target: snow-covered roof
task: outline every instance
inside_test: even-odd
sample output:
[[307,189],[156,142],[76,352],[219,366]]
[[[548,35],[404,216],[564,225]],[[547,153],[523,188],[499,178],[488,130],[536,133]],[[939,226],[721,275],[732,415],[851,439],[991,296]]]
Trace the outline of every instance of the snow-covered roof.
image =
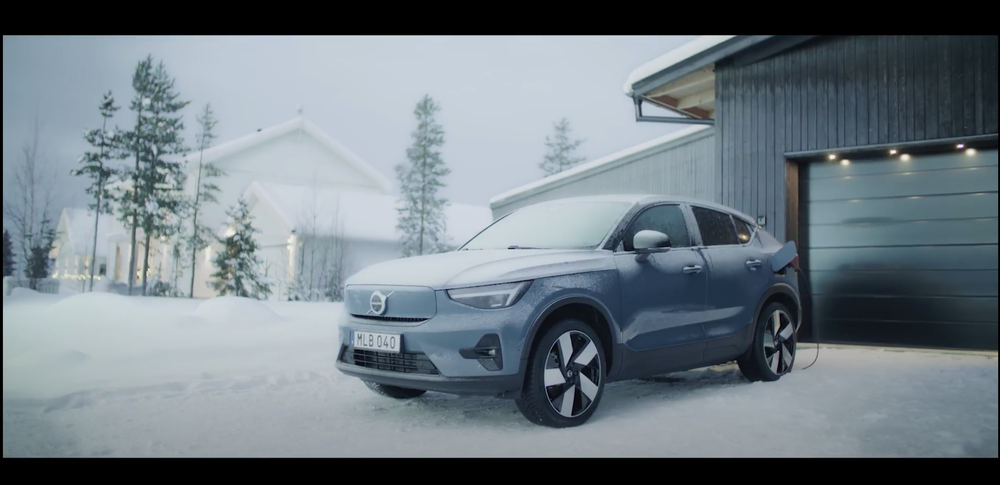
[[[396,196],[369,192],[349,191],[298,185],[279,184],[255,181],[248,188],[243,197],[249,199],[252,194],[271,205],[289,227],[301,232],[304,221],[311,220],[311,214],[317,214],[317,232],[325,234],[339,233],[348,239],[385,242],[401,240],[396,228],[399,200]],[[465,242],[494,221],[489,207],[460,204],[450,204],[445,209],[448,239],[450,243],[458,245]]]
[[[74,254],[82,256],[90,255],[94,240],[94,212],[86,209],[74,208],[65,208],[62,213],[57,231],[64,232],[70,244],[70,247]],[[98,218],[97,237],[97,257],[107,257],[107,237],[114,226],[114,219],[112,215],[102,214]]]
[[391,182],[378,171],[314,124],[301,116],[278,125],[258,131],[246,136],[208,148],[202,154],[198,152],[191,152],[181,160],[188,162],[197,161],[199,156],[203,156],[202,161],[211,162],[243,151],[297,130],[301,130],[318,140],[323,146],[336,153],[355,168],[368,177],[384,191],[392,191]]
[[513,189],[493,197],[489,202],[492,207],[516,198],[520,198],[543,190],[559,182],[585,176],[599,169],[603,168],[632,156],[668,143],[674,142],[701,132],[711,127],[703,125],[695,125],[676,131],[592,161],[585,163],[525,185]]
[[671,67],[686,59],[690,58],[737,36],[732,35],[716,35],[714,36],[702,36],[646,63],[638,67],[630,73],[624,86],[624,91],[627,96],[632,97],[634,85]]

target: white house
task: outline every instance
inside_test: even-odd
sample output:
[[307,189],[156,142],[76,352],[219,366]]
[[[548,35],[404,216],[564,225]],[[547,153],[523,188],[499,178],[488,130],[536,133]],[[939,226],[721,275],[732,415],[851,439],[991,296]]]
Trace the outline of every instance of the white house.
[[107,273],[108,236],[115,224],[113,216],[104,214],[99,217],[97,227],[97,242],[96,259],[92,262],[94,243],[95,217],[91,210],[76,208],[65,208],[62,212],[56,228],[56,239],[51,253],[55,262],[53,269],[53,277],[61,280],[61,287],[69,289],[82,288],[83,283],[88,278],[91,264],[95,264],[95,288]]
[[[305,265],[302,259],[290,264],[289,240],[293,233],[297,236],[308,226],[317,228],[317,236],[340,242],[349,249],[341,252],[347,262],[338,266],[338,280],[370,264],[401,256],[395,234],[396,216],[393,186],[386,177],[301,115],[291,120],[200,152],[193,152],[183,158],[188,167],[187,193],[194,196],[199,163],[212,163],[226,174],[212,181],[220,188],[218,203],[206,204],[198,219],[224,236],[227,210],[242,196],[253,198],[255,223],[262,231],[257,236],[270,267],[268,276],[276,282],[276,293],[287,294],[287,283],[300,277],[294,268]],[[449,233],[458,241],[474,226],[481,229],[493,221],[488,208],[456,205],[449,209]],[[108,271],[115,282],[127,282],[131,233],[124,230],[116,230],[109,233],[107,255],[111,259]],[[194,296],[198,298],[212,297],[217,293],[209,287],[213,256],[219,248],[216,244],[196,256]],[[170,257],[170,240],[151,241],[150,279],[158,275],[168,281],[174,262]],[[188,268],[180,278],[178,288],[187,294],[192,274]],[[335,234],[333,220],[338,220],[346,232]],[[140,232],[136,245],[141,259],[143,239]],[[305,224],[306,215],[315,217],[315,224]],[[376,206],[378,218],[366,217]],[[330,212],[330,201],[337,201],[337,210]],[[185,255],[184,264],[189,265],[191,255]],[[317,204],[306,204],[316,198]]]
[[[311,291],[338,291],[347,277],[369,265],[401,257],[401,233],[396,229],[399,201],[397,196],[372,192],[348,191],[331,188],[262,182],[253,182],[243,195],[250,205],[255,225],[261,232],[258,237],[269,278],[274,285],[275,298],[284,299],[296,290],[292,287],[297,283],[300,287],[299,294]],[[449,203],[445,210],[447,244],[455,248],[470,239],[493,221],[489,207]]]

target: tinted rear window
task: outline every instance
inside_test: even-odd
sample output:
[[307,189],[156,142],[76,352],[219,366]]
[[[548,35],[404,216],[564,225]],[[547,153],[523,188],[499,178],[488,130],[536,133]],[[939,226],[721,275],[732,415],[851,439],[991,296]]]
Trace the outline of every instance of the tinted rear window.
[[693,207],[692,210],[700,230],[704,246],[713,246],[738,245],[739,241],[730,215],[719,211],[698,207]]

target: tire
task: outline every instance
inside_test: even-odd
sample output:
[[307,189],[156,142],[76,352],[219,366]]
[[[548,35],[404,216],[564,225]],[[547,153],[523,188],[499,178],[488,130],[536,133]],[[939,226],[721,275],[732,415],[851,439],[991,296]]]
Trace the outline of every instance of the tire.
[[[741,373],[749,380],[753,382],[771,382],[776,381],[793,369],[797,350],[797,336],[794,328],[795,324],[787,307],[779,303],[772,303],[764,308],[757,321],[753,342],[750,348],[737,362]],[[774,323],[778,322],[778,330],[774,330]]]
[[365,385],[370,389],[376,393],[383,396],[395,399],[410,399],[419,397],[425,394],[427,392],[423,390],[409,389],[381,384],[369,381],[364,381]]
[[[570,319],[558,323],[545,332],[533,347],[526,371],[524,387],[516,403],[519,410],[528,420],[536,424],[553,428],[568,428],[585,424],[597,409],[604,392],[607,361],[602,343],[596,331],[582,321]],[[567,342],[571,348],[573,357],[566,359],[562,358]],[[561,364],[564,359],[574,362],[568,369]]]

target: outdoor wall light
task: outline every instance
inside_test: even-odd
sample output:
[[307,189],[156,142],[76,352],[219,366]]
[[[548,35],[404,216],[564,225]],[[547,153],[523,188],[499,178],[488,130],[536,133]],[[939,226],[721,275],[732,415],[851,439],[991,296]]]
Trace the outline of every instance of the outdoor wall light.
[[836,160],[837,156],[838,155],[832,154],[829,155],[829,160],[832,160],[830,161]]
[[897,150],[893,149],[889,151],[890,155],[895,155],[897,154]]
[[956,148],[960,150],[965,148],[965,145],[963,144],[958,144]]

